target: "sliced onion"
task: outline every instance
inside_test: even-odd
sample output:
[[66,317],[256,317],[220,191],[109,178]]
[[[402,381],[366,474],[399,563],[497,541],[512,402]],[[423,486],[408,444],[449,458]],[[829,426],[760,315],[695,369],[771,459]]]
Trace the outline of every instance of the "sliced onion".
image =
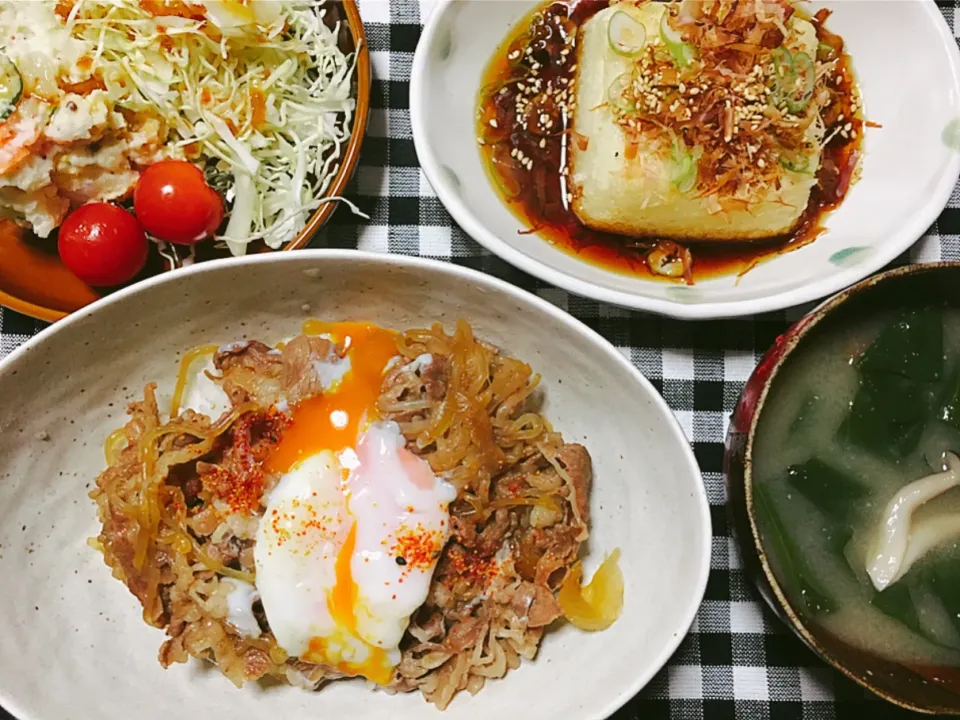
[[612,50],[619,55],[630,57],[636,55],[641,52],[646,42],[646,31],[644,25],[624,11],[617,11],[611,18],[608,24],[608,42]]
[[509,148],[502,144],[494,149],[491,159],[491,169],[494,180],[503,197],[509,201],[515,200],[524,191],[516,175],[521,174],[523,169],[518,160],[512,156]]

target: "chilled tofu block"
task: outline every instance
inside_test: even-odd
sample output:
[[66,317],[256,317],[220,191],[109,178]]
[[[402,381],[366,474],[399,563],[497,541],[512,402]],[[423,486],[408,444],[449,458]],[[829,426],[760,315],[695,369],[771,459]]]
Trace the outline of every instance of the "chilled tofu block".
[[[815,27],[804,19],[790,17],[783,50],[765,48],[747,74],[730,80],[723,69],[703,65],[715,56],[681,40],[664,17],[668,5],[654,1],[638,5],[624,2],[607,7],[582,26],[578,42],[578,63],[572,127],[579,141],[570,143],[569,171],[572,206],[580,221],[591,228],[634,236],[653,236],[702,241],[756,240],[785,235],[796,227],[808,204],[820,161],[822,129],[812,97],[813,79],[818,43]],[[770,110],[772,74],[778,72],[798,87],[809,80],[810,90],[804,98],[802,89],[790,109]],[[803,132],[791,151],[783,154],[771,139],[771,115],[788,132]],[[705,127],[697,124],[703,112]]]

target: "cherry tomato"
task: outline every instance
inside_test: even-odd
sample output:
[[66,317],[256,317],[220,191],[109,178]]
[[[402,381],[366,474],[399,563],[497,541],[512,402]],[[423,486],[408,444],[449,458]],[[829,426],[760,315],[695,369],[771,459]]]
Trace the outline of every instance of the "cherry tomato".
[[176,160],[160,161],[147,168],[141,175],[134,192],[134,210],[144,229],[159,239],[178,244],[192,245],[212,235],[223,221],[224,207],[220,195],[207,184],[203,172],[192,163]]
[[125,283],[137,275],[146,263],[149,243],[139,223],[129,212],[109,203],[93,203],[82,206],[68,215],[60,227],[58,237],[58,250],[63,263],[80,279],[93,286],[108,287]]

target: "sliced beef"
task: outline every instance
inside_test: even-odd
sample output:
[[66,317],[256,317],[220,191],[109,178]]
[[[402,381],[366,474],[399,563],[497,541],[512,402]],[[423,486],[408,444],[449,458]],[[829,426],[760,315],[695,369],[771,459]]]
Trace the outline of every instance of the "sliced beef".
[[529,582],[522,582],[516,591],[511,604],[512,608],[520,618],[526,618],[528,627],[542,627],[551,623],[563,613],[552,591],[542,586]]
[[432,361],[420,369],[419,375],[422,382],[425,396],[429,399],[435,401],[443,399],[446,394],[450,369],[449,358],[441,356],[433,356]]
[[220,347],[214,356],[214,366],[222,372],[238,367],[246,368],[261,373],[270,375],[275,373],[280,365],[280,356],[272,348],[258,341],[245,341]]
[[283,399],[280,378],[282,371],[281,357],[278,352],[257,341],[248,341],[221,347],[214,357],[214,365],[222,374],[221,386],[234,406],[247,402],[252,401],[263,407],[269,407],[277,404]]
[[482,641],[487,631],[488,625],[486,620],[476,617],[470,617],[461,621],[452,627],[444,640],[444,647],[454,653],[459,653],[475,646]]
[[564,468],[570,479],[571,485],[572,499],[577,515],[584,527],[589,525],[589,496],[592,479],[592,462],[590,456],[585,447],[579,444],[565,444],[557,454],[556,459]]
[[282,353],[282,386],[289,403],[294,405],[309,397],[321,394],[326,389],[314,363],[329,363],[339,359],[334,344],[329,340],[319,337],[300,335],[295,338],[284,347]]

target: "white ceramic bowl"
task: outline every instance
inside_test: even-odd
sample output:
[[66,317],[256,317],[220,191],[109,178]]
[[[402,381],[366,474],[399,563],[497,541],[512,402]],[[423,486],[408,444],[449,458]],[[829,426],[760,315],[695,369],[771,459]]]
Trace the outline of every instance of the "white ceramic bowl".
[[426,176],[452,217],[479,243],[521,269],[573,293],[624,306],[681,318],[720,318],[770,311],[827,296],[869,275],[899,256],[931,226],[947,201],[960,173],[960,154],[946,145],[942,137],[949,124],[960,116],[960,55],[955,38],[932,0],[834,0],[805,4],[812,12],[824,6],[834,11],[827,25],[845,39],[865,101],[867,118],[884,126],[867,132],[861,179],[827,221],[827,233],[808,246],[761,264],[738,280],[733,276],[699,282],[693,288],[624,275],[584,263],[535,236],[518,234],[521,224],[496,194],[485,173],[476,143],[475,106],[484,68],[511,28],[538,3],[533,0],[440,0],[425,27],[413,62],[410,101],[411,121],[417,152]]
[[356,682],[334,683],[317,693],[286,687],[236,689],[216,671],[196,661],[163,671],[155,659],[164,634],[143,624],[138,603],[85,542],[98,531],[94,505],[86,493],[104,465],[103,439],[124,420],[124,409],[150,379],[169,391],[177,370],[177,354],[199,344],[250,337],[273,341],[298,332],[305,314],[332,319],[366,319],[399,329],[441,321],[450,328],[461,315],[472,323],[478,335],[529,361],[543,376],[547,413],[568,440],[584,442],[594,456],[593,525],[586,564],[588,574],[611,549],[620,546],[626,586],[624,614],[608,632],[589,634],[564,625],[548,632],[537,660],[489,685],[476,697],[457,697],[442,718],[605,718],[634,695],[667,660],[690,626],[706,586],[711,536],[708,509],[696,462],[681,429],[651,384],[605,340],[552,305],[499,280],[447,264],[407,258],[330,250],[275,254],[206,264],[154,279],[106,298],[52,326],[0,363],[0,578],[0,703],[22,720],[167,720],[172,716],[215,720],[342,717],[361,720],[441,717],[421,696],[372,693]]

